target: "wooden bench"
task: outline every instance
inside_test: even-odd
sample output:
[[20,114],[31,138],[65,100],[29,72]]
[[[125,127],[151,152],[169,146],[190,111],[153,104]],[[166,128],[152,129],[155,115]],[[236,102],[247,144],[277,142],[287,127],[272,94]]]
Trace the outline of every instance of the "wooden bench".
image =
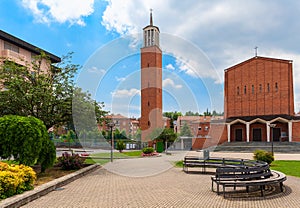
[[223,195],[225,198],[226,187],[234,187],[234,189],[237,187],[246,187],[247,194],[249,191],[249,186],[260,186],[261,196],[264,196],[264,190],[266,185],[275,184],[279,184],[281,192],[283,192],[283,183],[286,179],[286,175],[278,171],[271,171],[268,165],[260,165],[262,166],[246,167],[248,166],[242,167],[218,167],[216,170],[216,175],[211,178],[212,182],[212,191],[214,191],[213,184],[216,183],[217,187],[217,194],[220,194],[219,190],[219,186],[223,186]]

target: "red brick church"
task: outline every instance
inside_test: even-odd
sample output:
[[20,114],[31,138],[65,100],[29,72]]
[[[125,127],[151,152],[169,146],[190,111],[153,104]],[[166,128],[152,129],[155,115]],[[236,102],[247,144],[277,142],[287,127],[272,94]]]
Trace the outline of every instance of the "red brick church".
[[193,142],[193,149],[203,148],[227,142],[237,142],[241,141],[245,142],[260,141],[271,142],[269,141],[292,142],[300,142],[300,117],[295,115],[294,106],[293,73],[293,61],[287,60],[255,56],[255,57],[235,65],[226,69],[224,73],[225,77],[224,84],[224,120],[211,121],[209,135],[205,138],[195,138]]
[[291,60],[286,60],[256,56],[250,59],[229,68],[225,70],[225,81],[224,85],[225,91],[224,108],[227,130],[227,142],[240,141],[277,141],[300,141],[300,129],[299,117],[295,117],[294,105],[293,82],[293,64]]

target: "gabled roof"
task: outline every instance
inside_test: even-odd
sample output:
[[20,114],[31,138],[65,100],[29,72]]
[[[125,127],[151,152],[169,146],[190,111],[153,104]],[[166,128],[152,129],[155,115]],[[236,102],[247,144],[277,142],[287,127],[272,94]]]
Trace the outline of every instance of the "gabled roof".
[[20,39],[5,32],[1,30],[0,31],[0,39],[4,39],[3,40],[15,45],[19,47],[27,50],[31,52],[36,54],[40,54],[40,51],[44,51],[49,57],[52,63],[56,63],[61,62],[61,58],[49,52],[43,50],[27,42]]
[[266,61],[279,62],[288,63],[292,63],[292,60],[288,60],[275,58],[267,57],[256,56],[247,60],[232,66],[226,69],[225,68],[225,72],[241,66],[245,64],[247,64],[255,60],[262,60]]

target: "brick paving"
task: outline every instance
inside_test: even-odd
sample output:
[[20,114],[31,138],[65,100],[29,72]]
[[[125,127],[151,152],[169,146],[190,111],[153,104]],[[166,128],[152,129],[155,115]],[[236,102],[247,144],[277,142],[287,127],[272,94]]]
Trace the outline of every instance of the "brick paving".
[[[274,208],[283,207],[285,208],[300,207],[300,179],[292,176],[288,176],[288,180],[284,182],[284,192],[282,193],[274,186],[267,187],[266,193],[266,197],[259,197],[260,191],[255,191],[248,195],[244,191],[241,193],[235,193],[224,199],[222,195],[218,195],[211,191],[211,175],[199,174],[187,174],[183,172],[181,168],[169,168],[164,171],[154,175],[145,177],[132,177],[120,175],[110,172],[104,168],[101,168],[65,186],[60,190],[54,191],[36,200],[29,203],[23,207],[37,208],[56,207],[84,207],[88,208],[93,207],[186,207],[209,207],[220,208],[228,207],[249,208],[253,207]],[[139,163],[143,163],[142,159],[138,159]]]

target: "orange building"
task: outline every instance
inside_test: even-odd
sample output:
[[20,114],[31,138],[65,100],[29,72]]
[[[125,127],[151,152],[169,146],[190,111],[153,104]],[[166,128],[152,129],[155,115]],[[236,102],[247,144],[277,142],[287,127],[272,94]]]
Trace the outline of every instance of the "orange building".
[[145,142],[149,141],[153,138],[149,138],[149,136],[154,129],[163,127],[162,104],[162,52],[160,48],[159,41],[159,34],[160,32],[158,27],[153,25],[152,13],[150,13],[150,24],[143,29],[143,48],[141,48],[141,112],[140,125],[142,132],[142,141]]
[[239,141],[268,141],[293,141],[293,130],[295,134],[299,123],[294,111],[293,81],[292,60],[286,60],[262,57],[256,56],[250,59],[229,68],[225,70],[225,101],[224,106],[227,129],[227,138],[228,142]]

